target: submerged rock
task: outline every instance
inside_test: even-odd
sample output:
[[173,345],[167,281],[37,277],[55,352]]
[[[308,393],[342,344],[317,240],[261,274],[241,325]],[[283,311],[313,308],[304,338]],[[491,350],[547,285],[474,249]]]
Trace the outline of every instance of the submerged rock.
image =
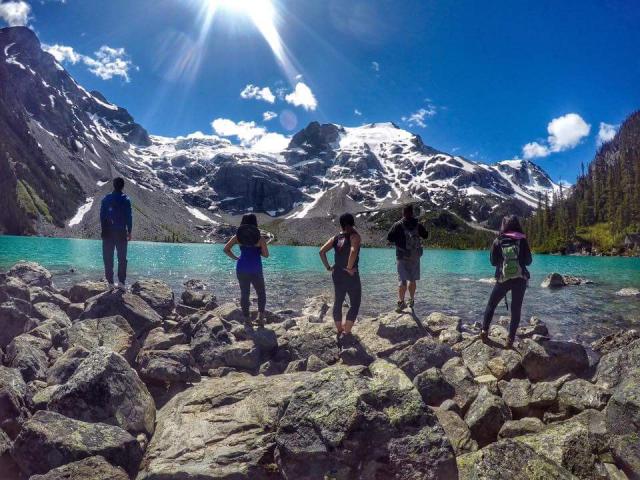
[[92,456],[102,456],[113,465],[122,467],[131,477],[136,473],[142,454],[138,441],[127,432],[118,427],[97,423],[88,423],[66,417],[57,413],[48,411],[38,411],[25,424],[13,447],[13,456],[20,468],[27,476],[46,473],[57,467]]
[[636,288],[624,288],[616,292],[616,295],[626,297],[640,297],[640,290]]
[[101,422],[116,425],[134,434],[141,433],[150,435],[154,432],[155,408],[153,400],[145,385],[123,357],[106,349],[97,349],[80,364],[78,368],[68,381],[54,392],[48,407],[52,410],[75,419],[92,422]]
[[567,286],[574,286],[594,283],[590,280],[570,275],[562,275],[558,273],[554,272],[554,273],[549,274],[541,284],[541,288],[557,288]]

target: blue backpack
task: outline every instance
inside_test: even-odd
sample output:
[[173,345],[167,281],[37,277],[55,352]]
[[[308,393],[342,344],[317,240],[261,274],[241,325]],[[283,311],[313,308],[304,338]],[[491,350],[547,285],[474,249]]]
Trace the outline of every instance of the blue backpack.
[[125,194],[119,196],[111,195],[108,201],[106,212],[106,217],[105,219],[106,227],[111,230],[126,230],[127,224],[127,206],[128,198]]

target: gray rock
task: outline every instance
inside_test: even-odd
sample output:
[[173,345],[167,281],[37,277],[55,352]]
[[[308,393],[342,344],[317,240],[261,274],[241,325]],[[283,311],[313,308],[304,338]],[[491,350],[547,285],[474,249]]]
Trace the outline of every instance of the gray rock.
[[530,339],[526,339],[521,342],[519,349],[522,354],[522,364],[529,379],[533,381],[539,381],[557,377],[569,373],[579,375],[585,371],[589,365],[587,354],[583,346],[576,343],[557,341],[546,341],[539,344]]
[[88,423],[66,417],[55,412],[38,411],[25,424],[13,447],[13,456],[22,471],[27,475],[44,474],[55,468],[93,456],[102,456],[113,465],[122,467],[131,477],[136,473],[142,454],[138,441],[127,432],[118,427],[97,423]]
[[85,307],[84,303],[73,303],[69,305],[69,306],[66,310],[66,312],[70,319],[73,321],[77,320],[81,316],[84,311],[84,307]]
[[640,290],[636,288],[624,288],[616,292],[616,295],[626,297],[640,297]]
[[454,387],[455,391],[454,399],[462,412],[466,412],[469,407],[477,396],[480,388],[474,379],[472,374],[459,357],[456,357],[446,362],[442,367],[441,371],[444,378],[448,383]]
[[211,292],[199,290],[187,289],[181,295],[181,299],[184,306],[199,309],[205,309],[209,310],[214,309],[218,306],[216,302],[217,302],[215,295]]
[[190,353],[189,347],[175,347],[169,350],[143,350],[138,357],[138,370],[142,379],[148,382],[175,383],[188,383],[199,382],[201,377],[200,372],[196,369],[195,362]]
[[255,371],[260,365],[260,352],[257,346],[252,341],[239,341],[225,347],[222,353],[222,358],[223,364],[229,367],[250,371]]
[[53,394],[59,387],[59,385],[50,385],[52,386],[47,386],[36,391],[31,398],[31,402],[34,410],[46,410]]
[[483,447],[496,440],[499,432],[503,424],[507,421],[512,419],[511,412],[503,400],[499,397],[490,393],[487,388],[482,388],[474,401],[469,408],[464,418],[471,432],[473,439],[477,441],[479,446]]
[[37,322],[22,311],[22,310],[17,304],[18,301],[14,300],[0,304],[0,324],[2,327],[0,330],[0,348],[4,349],[16,336],[27,332],[37,326]]
[[551,406],[556,403],[557,398],[558,386],[557,382],[540,382],[532,385],[531,393],[530,406],[533,408],[546,408]]
[[622,348],[614,350],[602,356],[599,361],[594,379],[598,385],[608,389],[614,388],[633,372],[640,364],[640,340],[636,340]]
[[18,370],[16,369],[0,366],[0,429],[7,433],[11,438],[15,438],[19,432],[23,423],[29,417],[27,386]]
[[31,287],[29,290],[29,300],[33,305],[40,303],[51,303],[59,307],[65,311],[71,303],[70,300],[61,294],[47,288],[35,287]]
[[556,272],[549,274],[541,284],[541,288],[557,288],[562,287],[566,285],[564,279],[562,275]]
[[526,417],[530,412],[532,385],[528,379],[513,379],[510,381],[499,381],[499,388],[502,398],[507,406],[510,408],[514,416],[519,417]]
[[67,314],[57,305],[52,303],[37,303],[33,305],[33,316],[41,320],[53,320],[58,324],[61,329],[71,325],[71,320]]
[[479,451],[459,456],[457,460],[460,480],[544,480],[548,479],[561,480],[577,480],[573,474],[546,457],[537,453],[529,446],[511,439],[503,439],[486,447]]
[[69,291],[69,298],[72,303],[84,303],[91,298],[101,294],[105,292],[109,289],[108,284],[104,281],[97,281],[87,280],[73,285]]
[[85,480],[89,479],[94,480],[129,480],[129,476],[122,468],[113,466],[100,456],[94,456],[64,465],[51,470],[47,473],[42,475],[34,475],[29,480]]
[[606,419],[608,428],[611,433],[618,435],[622,435],[634,433],[640,433],[640,367],[632,372],[616,387],[610,400],[606,408]]
[[577,379],[565,383],[560,389],[558,393],[558,399],[561,406],[569,409],[573,412],[579,412],[588,409],[602,410],[606,405],[610,395],[606,390],[583,379]]
[[305,359],[312,355],[314,355],[329,365],[333,364],[339,359],[339,350],[336,338],[335,330],[332,325],[311,323],[306,321],[300,321],[297,328],[286,331],[282,338],[283,343],[281,348],[288,352],[291,360]]
[[620,349],[627,347],[635,341],[640,339],[640,331],[633,329],[621,329],[613,333],[603,337],[591,344],[592,349],[602,355],[605,355]]
[[119,315],[109,317],[82,320],[75,323],[70,327],[63,329],[54,337],[54,345],[65,351],[73,347],[82,347],[87,350],[94,351],[99,348],[104,348],[116,352],[133,364],[140,347],[134,331],[125,318]]
[[425,327],[435,335],[437,335],[446,330],[460,331],[461,327],[461,319],[456,316],[451,316],[438,312],[434,312],[425,318],[424,323]]
[[144,279],[134,283],[131,288],[131,292],[144,300],[162,317],[168,316],[173,310],[175,306],[174,294],[169,285],[159,280],[151,279]]
[[442,344],[430,337],[423,337],[404,349],[394,353],[389,358],[390,361],[398,366],[412,379],[420,373],[430,368],[434,367],[441,368],[447,361],[456,356],[455,352],[447,345]]
[[540,432],[544,427],[544,423],[539,418],[533,417],[527,417],[517,420],[511,420],[504,423],[498,434],[498,438],[512,438],[524,435]]
[[225,348],[232,343],[232,339],[219,318],[213,316],[204,323],[200,325],[194,334],[190,344],[193,357],[201,372],[206,372],[211,369],[220,367],[224,365],[222,357]]
[[453,448],[456,455],[462,455],[471,452],[478,450],[477,442],[471,438],[471,433],[467,425],[458,413],[440,408],[431,408],[437,417],[440,424],[443,428]]
[[135,332],[137,337],[140,338],[149,331],[161,325],[162,321],[161,317],[139,296],[118,291],[109,291],[92,298],[87,303],[86,309],[80,318],[83,320],[101,318],[119,315],[125,318]]
[[[284,478],[323,478],[336,472],[343,478],[388,478],[393,475],[407,479],[430,478],[455,478],[454,452],[434,413],[424,406],[419,394],[408,379],[397,367],[383,360],[377,360],[369,366],[370,376],[365,375],[362,367],[335,366],[323,370],[307,380],[302,387],[295,390],[279,422],[276,437],[276,460]],[[370,435],[373,427],[377,435]]]
[[188,337],[182,332],[165,332],[164,328],[158,327],[149,332],[144,342],[143,350],[165,350],[170,348],[175,345],[188,343]]
[[505,349],[499,344],[491,340],[486,343],[474,338],[461,352],[464,363],[469,369],[475,377],[488,374],[492,374],[499,379],[507,379],[512,377],[520,371],[521,367],[521,357],[519,353],[513,350]]
[[123,357],[107,349],[97,349],[83,361],[68,382],[55,391],[49,404],[49,409],[75,419],[92,422],[101,422],[118,426],[132,433],[140,433],[153,434],[155,417],[155,404],[145,385]]
[[314,355],[310,355],[306,362],[306,371],[313,372],[317,372],[323,369],[328,367],[328,364],[319,358]]
[[394,343],[405,341],[414,341],[423,336],[426,332],[418,324],[411,314],[390,312],[383,315],[378,318],[377,327],[377,335],[387,339]]
[[626,434],[628,435],[613,436],[610,443],[611,447],[611,452],[617,466],[626,474],[629,479],[635,480],[640,479],[640,436],[638,433]]
[[59,385],[65,383],[73,374],[75,372],[82,361],[90,355],[90,351],[80,345],[74,346],[65,351],[54,363],[49,369],[47,375],[47,383],[50,385]]
[[0,473],[2,473],[3,480],[20,480],[20,473],[18,465],[16,464],[11,455],[11,451],[13,446],[13,443],[6,433],[0,428]]
[[50,272],[35,262],[26,262],[19,262],[9,269],[6,276],[17,278],[30,287],[51,287],[52,283],[52,276]]
[[1,303],[13,299],[17,299],[28,302],[31,302],[30,290],[28,285],[18,278],[8,276],[5,274],[0,274],[0,291],[2,294],[0,297]]
[[50,343],[29,334],[23,334],[14,338],[7,347],[5,355],[5,362],[8,366],[18,369],[21,373],[25,381],[29,382],[36,379],[45,381],[48,367],[48,358],[46,352],[47,347],[50,347]]
[[453,398],[456,392],[454,387],[446,381],[439,369],[433,367],[419,374],[413,379],[413,383],[420,394],[426,405],[437,407],[445,400]]
[[302,310],[302,315],[308,318],[308,321],[312,323],[320,323],[324,322],[326,315],[330,309],[330,300],[324,296],[315,296],[307,299]]

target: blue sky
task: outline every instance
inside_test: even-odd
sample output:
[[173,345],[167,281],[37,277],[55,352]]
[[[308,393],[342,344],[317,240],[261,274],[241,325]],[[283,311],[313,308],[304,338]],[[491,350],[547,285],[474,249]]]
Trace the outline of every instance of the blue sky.
[[[273,23],[262,0],[221,0],[207,28],[206,16],[215,0],[35,0],[0,3],[0,17],[13,24],[28,23],[46,45],[55,46],[64,65],[83,86],[101,91],[110,101],[125,107],[153,134],[175,136],[197,131],[222,133],[252,144],[269,132],[289,136],[313,120],[351,126],[388,120],[421,135],[425,143],[442,150],[489,163],[525,155],[544,167],[555,178],[573,182],[582,162],[588,163],[595,153],[600,132],[606,139],[625,117],[640,106],[640,3],[621,0],[514,1],[346,0],[273,0]],[[274,54],[273,31],[277,31],[284,56]],[[265,121],[265,112],[272,112],[278,116]]]

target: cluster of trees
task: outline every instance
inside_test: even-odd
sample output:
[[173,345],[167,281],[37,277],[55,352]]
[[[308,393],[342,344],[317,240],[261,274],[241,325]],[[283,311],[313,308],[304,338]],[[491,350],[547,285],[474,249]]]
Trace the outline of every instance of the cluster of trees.
[[633,114],[624,122],[615,138],[611,141],[602,145],[585,173],[584,165],[574,187],[569,190],[561,188],[552,198],[540,198],[537,211],[524,222],[532,246],[536,251],[547,252],[571,251],[577,248],[592,246],[600,251],[609,251],[621,247],[626,234],[640,232],[640,111]]

